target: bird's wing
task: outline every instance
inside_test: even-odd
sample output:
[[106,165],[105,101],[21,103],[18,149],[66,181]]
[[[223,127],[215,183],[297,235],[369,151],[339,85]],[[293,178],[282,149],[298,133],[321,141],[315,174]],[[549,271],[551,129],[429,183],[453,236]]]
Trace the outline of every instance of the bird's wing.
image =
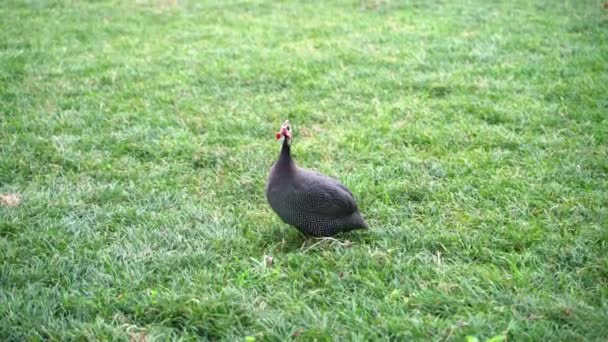
[[306,205],[306,209],[317,214],[325,216],[338,216],[349,215],[357,210],[356,202],[350,190],[338,181],[322,174],[315,172],[311,172],[300,184],[296,191]]

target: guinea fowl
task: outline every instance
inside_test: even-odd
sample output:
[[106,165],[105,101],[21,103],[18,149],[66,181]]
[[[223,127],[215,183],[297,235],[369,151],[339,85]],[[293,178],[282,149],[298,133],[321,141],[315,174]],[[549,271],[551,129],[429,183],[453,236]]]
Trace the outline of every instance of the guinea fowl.
[[290,154],[292,131],[288,121],[285,121],[276,136],[277,140],[283,139],[281,152],[278,160],[270,170],[266,186],[267,200],[272,208],[284,222],[295,227],[305,235],[320,237],[329,237],[341,232],[345,232],[357,229],[367,229],[368,225],[358,210],[356,201],[350,190],[337,180],[317,172],[298,167]]

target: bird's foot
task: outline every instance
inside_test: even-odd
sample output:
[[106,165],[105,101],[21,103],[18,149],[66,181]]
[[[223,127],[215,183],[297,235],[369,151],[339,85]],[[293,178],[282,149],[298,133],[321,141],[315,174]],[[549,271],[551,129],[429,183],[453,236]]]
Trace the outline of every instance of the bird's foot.
[[[339,246],[346,247],[350,247],[353,243],[353,242],[349,240],[341,241],[332,237],[315,237],[317,238],[308,239],[304,241],[301,248],[304,249],[302,253],[305,253],[314,248],[320,245],[325,242],[329,242],[329,244],[338,244]],[[318,240],[316,242],[305,248],[305,247],[309,242],[314,240]]]
[[344,247],[348,247],[352,245],[353,243],[352,241],[348,240],[341,241],[335,238],[331,237],[318,237],[320,238],[315,238],[316,240],[325,241],[331,241],[336,243]]

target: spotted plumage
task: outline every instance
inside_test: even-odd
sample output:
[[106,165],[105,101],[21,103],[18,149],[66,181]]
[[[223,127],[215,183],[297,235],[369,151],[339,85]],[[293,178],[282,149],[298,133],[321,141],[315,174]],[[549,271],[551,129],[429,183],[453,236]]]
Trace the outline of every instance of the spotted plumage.
[[284,222],[295,227],[304,234],[318,237],[329,236],[342,232],[369,227],[359,212],[353,195],[346,187],[337,180],[317,172],[300,168],[295,163],[290,152],[292,133],[289,123],[285,122],[277,135],[278,139],[283,139],[282,149],[278,161],[271,167],[266,187],[267,198],[271,207]]

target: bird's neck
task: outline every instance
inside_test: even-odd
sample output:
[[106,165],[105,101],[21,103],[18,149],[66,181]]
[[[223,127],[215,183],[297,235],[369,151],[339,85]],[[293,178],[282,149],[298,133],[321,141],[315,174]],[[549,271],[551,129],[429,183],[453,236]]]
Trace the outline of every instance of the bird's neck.
[[286,140],[288,139],[284,139],[277,166],[288,169],[292,169],[296,166],[291,156],[291,154],[290,147],[291,149],[290,143]]

